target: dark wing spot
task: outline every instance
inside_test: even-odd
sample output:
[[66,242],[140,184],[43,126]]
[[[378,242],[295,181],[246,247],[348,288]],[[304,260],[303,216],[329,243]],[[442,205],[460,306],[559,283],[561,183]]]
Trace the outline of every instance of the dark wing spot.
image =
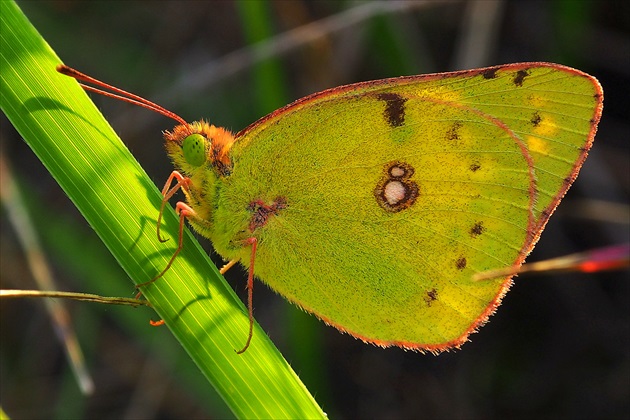
[[470,165],[469,169],[473,172],[474,172],[478,171],[481,167],[481,165],[477,163],[474,163]]
[[278,196],[274,201],[272,207],[275,211],[275,214],[277,214],[277,210],[279,210],[287,208],[288,206],[286,197]]
[[377,98],[386,102],[386,107],[383,115],[388,124],[392,127],[399,127],[403,125],[405,121],[405,102],[408,100],[397,94],[391,93],[382,93],[377,95]]
[[491,68],[493,69],[488,69],[483,72],[482,75],[484,79],[493,79],[497,77],[496,73],[500,69],[496,68]]
[[532,117],[530,121],[534,127],[540,126],[539,125],[542,120],[542,119],[539,113],[537,112],[535,112]]
[[287,201],[285,197],[277,197],[271,205],[267,205],[261,200],[257,200],[250,202],[247,208],[252,214],[250,221],[249,228],[251,232],[255,231],[258,228],[265,226],[270,216],[274,215],[278,215],[280,210],[287,208]]
[[525,70],[519,70],[516,74],[513,80],[513,83],[517,86],[522,87],[525,77],[529,76],[529,73]]
[[424,300],[427,305],[427,306],[431,306],[432,302],[438,299],[438,291],[434,288],[430,289],[432,290],[427,291]]
[[457,269],[461,270],[465,269],[467,265],[467,261],[465,257],[461,256],[456,262],[456,265]]
[[470,235],[474,238],[480,235],[484,232],[485,229],[482,222],[477,222],[470,230]]
[[459,140],[460,138],[458,130],[464,125],[460,122],[454,122],[447,132],[447,140],[454,141]]

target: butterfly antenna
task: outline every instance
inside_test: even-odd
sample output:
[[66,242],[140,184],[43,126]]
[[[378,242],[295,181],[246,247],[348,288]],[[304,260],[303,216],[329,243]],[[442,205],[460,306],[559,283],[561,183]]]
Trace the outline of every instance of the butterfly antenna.
[[61,64],[56,67],[57,72],[83,82],[89,83],[99,87],[94,87],[83,83],[79,83],[85,90],[89,91],[120,100],[151,110],[174,120],[186,127],[190,125],[182,118],[176,114],[144,98],[108,84],[80,72],[70,67]]

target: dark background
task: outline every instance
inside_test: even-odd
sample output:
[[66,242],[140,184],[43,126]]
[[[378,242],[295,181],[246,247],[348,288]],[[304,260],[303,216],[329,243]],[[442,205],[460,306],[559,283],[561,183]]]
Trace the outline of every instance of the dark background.
[[[125,2],[23,1],[18,4],[66,64],[162,104],[188,120],[203,118],[236,132],[271,111],[306,94],[342,84],[386,77],[470,68],[521,61],[551,61],[576,67],[598,77],[605,91],[605,109],[593,149],[579,177],[550,222],[529,262],[627,241],[630,235],[629,191],[630,2],[596,1],[404,2],[405,10],[377,12],[379,3],[294,1],[261,2]],[[495,316],[460,350],[436,356],[368,346],[305,315],[264,287],[256,287],[256,317],[331,418],[474,418],[513,417],[628,418],[630,394],[629,284],[627,271],[590,274],[569,274],[519,278]],[[82,397],[55,336],[41,301],[21,300],[0,302],[0,402],[12,418],[122,418],[228,417],[232,416],[166,328],[130,329],[130,318],[150,319],[150,311],[67,302],[97,388],[93,396]],[[58,289],[127,297],[133,293],[130,281],[35,156],[2,115],[2,149],[26,195],[32,217],[58,281]],[[161,131],[172,127],[172,120],[104,97],[93,98],[159,188],[172,169],[161,144]],[[35,288],[24,258],[3,210],[1,237],[1,288]],[[234,268],[227,277],[243,297],[245,284],[242,271]],[[318,30],[321,36],[307,42],[293,29],[319,21],[308,33]]]

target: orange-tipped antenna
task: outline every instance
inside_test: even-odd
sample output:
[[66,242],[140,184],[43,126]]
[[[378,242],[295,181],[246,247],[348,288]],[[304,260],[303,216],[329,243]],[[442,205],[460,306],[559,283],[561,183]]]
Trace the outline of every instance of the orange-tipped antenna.
[[[81,83],[79,83],[84,89],[89,91],[137,105],[161,114],[174,120],[185,126],[189,125],[185,120],[176,114],[146,99],[139,96],[105,83],[82,73],[68,66],[60,64],[55,69],[60,73],[73,78],[77,80],[92,84],[101,88],[97,88]],[[111,93],[104,88],[116,93]]]

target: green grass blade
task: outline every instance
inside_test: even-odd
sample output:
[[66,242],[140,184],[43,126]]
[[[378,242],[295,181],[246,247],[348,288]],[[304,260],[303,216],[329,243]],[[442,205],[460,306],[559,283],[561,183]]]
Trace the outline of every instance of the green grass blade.
[[[1,33],[0,58],[1,69],[1,106],[3,111],[82,213],[135,283],[145,282],[154,276],[165,266],[177,242],[177,219],[173,211],[165,212],[164,235],[170,239],[165,245],[157,241],[154,226],[161,199],[160,193],[83,91],[74,80],[56,73],[55,66],[61,62],[13,2],[0,2]],[[245,342],[248,326],[245,308],[191,235],[187,232],[182,252],[165,276],[144,290],[145,295],[191,357],[237,416],[245,418],[322,418],[324,414],[283,358],[259,327],[255,327],[253,343],[244,355],[234,353]]]

